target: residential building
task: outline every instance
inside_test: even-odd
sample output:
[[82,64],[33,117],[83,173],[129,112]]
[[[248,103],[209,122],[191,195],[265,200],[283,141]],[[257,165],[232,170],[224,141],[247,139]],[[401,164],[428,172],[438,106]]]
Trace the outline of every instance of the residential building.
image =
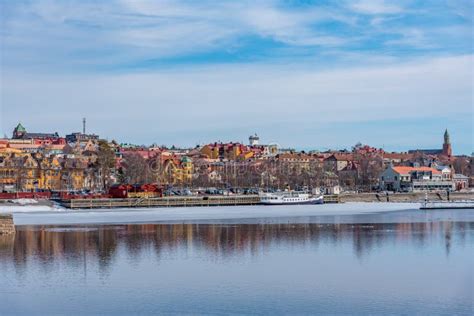
[[76,132],[66,135],[66,141],[67,143],[86,142],[90,140],[98,140],[99,138],[99,136],[94,134],[86,134],[79,132]]
[[211,159],[230,160],[243,160],[248,159],[254,156],[254,152],[247,146],[240,143],[214,143],[203,146],[200,150],[202,154]]
[[349,153],[335,153],[325,159],[324,162],[324,166],[326,170],[330,170],[334,172],[338,172],[342,170],[347,167],[350,162],[354,160],[353,154]]
[[66,144],[66,139],[59,136],[58,132],[52,133],[30,133],[23,127],[20,122],[15,128],[13,132],[12,139],[33,140],[34,144],[41,145],[50,145],[54,144],[58,145],[62,145]]
[[407,152],[399,153],[393,153],[395,152],[389,153],[385,152],[382,154],[382,158],[385,166],[394,165],[401,165],[406,163],[412,160],[413,158],[413,154],[405,153]]
[[260,138],[256,135],[258,134],[254,134],[249,137],[249,145],[251,146],[255,146],[259,145],[259,142]]
[[451,190],[453,190],[453,181],[443,178],[443,173],[435,168],[427,167],[389,166],[386,170],[382,172],[379,178],[379,185],[382,190],[393,191],[402,191],[406,192],[413,191]]
[[469,177],[462,174],[454,174],[453,179],[455,190],[458,191],[466,189],[469,187]]
[[191,184],[193,178],[194,170],[194,166],[192,160],[188,156],[179,157],[175,155],[171,155],[163,158],[163,164],[164,178],[160,180],[166,184],[172,184],[187,185]]

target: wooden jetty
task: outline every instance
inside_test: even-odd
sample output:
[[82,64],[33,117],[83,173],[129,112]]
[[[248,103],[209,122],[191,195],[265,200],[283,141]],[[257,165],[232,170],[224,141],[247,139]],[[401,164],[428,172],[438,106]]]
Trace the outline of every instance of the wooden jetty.
[[[117,198],[99,199],[64,199],[58,201],[61,206],[72,209],[84,209],[109,208],[162,207],[187,207],[194,206],[198,207],[211,206],[226,206],[249,205],[255,205],[260,204],[260,199],[258,195],[237,195],[233,196],[180,196],[152,198],[125,198],[121,199]],[[333,196],[324,196],[324,203],[339,203],[339,198],[335,195]]]

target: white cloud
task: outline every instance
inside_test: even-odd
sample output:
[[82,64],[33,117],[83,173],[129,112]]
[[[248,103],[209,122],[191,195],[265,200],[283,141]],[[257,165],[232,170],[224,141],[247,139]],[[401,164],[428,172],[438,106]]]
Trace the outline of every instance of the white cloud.
[[471,1],[459,0],[447,0],[446,2],[453,12],[459,16],[469,21],[470,21],[472,27],[473,17],[473,5]]
[[292,46],[318,46],[329,47],[342,46],[355,40],[315,27],[318,22],[334,21],[353,25],[357,19],[332,9],[323,7],[293,8],[283,8],[275,1],[238,3],[230,2],[215,3],[201,2],[141,1],[137,0],[127,1],[117,1],[115,6],[97,2],[78,2],[36,1],[30,4],[9,6],[9,13],[5,16],[2,48],[5,53],[7,65],[19,67],[24,62],[51,67],[62,63],[68,66],[92,64],[118,64],[156,58],[179,56],[233,46],[238,46],[241,38],[247,36],[259,36]]
[[[472,56],[461,56],[374,67],[351,68],[343,70],[325,71],[310,69],[304,64],[295,64],[287,66],[251,65],[202,67],[140,74],[77,76],[30,76],[9,74],[3,84],[3,118],[6,125],[12,127],[19,119],[34,129],[42,130],[47,126],[58,126],[62,132],[68,132],[84,116],[88,117],[95,131],[105,136],[136,140],[194,144],[194,142],[234,137],[236,129],[245,132],[264,129],[265,134],[287,138],[301,126],[305,125],[309,136],[312,129],[322,124],[345,122],[349,123],[375,120],[414,119],[423,120],[430,117],[464,117],[472,113]],[[296,146],[305,144],[309,141],[303,133],[296,141]],[[281,135],[283,126],[287,132]]]
[[[32,129],[43,130],[45,126],[57,126],[63,132],[69,132],[71,125],[85,115],[100,134],[149,141],[160,141],[157,135],[165,135],[169,139],[193,141],[188,135],[231,135],[240,129],[255,131],[257,126],[285,137],[298,132],[302,134],[301,143],[305,143],[310,131],[322,124],[445,115],[452,118],[472,113],[472,60],[466,56],[436,59],[432,55],[454,56],[471,52],[467,46],[472,36],[472,27],[458,18],[466,15],[466,6],[453,5],[452,10],[444,10],[443,5],[424,8],[424,15],[436,17],[425,25],[414,25],[411,17],[418,12],[408,1],[352,1],[334,5],[315,5],[293,6],[277,1],[214,2],[202,1],[164,1],[116,0],[115,4],[93,1],[36,1],[28,2],[2,2],[2,27],[0,34],[2,45],[1,122],[5,133],[18,120],[24,120]],[[217,65],[215,60],[210,60],[207,66],[193,67],[192,54],[211,52],[238,52],[240,48],[255,64]],[[154,66],[145,73],[134,73],[150,60],[163,60],[168,67]],[[191,56],[187,67],[177,62],[166,64],[166,58]],[[268,39],[280,44],[268,45]],[[427,52],[420,58],[423,48]]]
[[392,45],[405,46],[409,45],[410,47],[423,48],[434,48],[435,44],[426,37],[425,32],[419,29],[415,28],[400,28],[392,32],[395,34],[397,34],[401,37],[398,39],[394,39],[386,41],[384,45],[390,46]]
[[[40,0],[26,3],[2,3],[5,13],[2,17],[3,28],[0,34],[5,68],[25,68],[29,71],[41,69],[68,70],[86,66],[90,69],[139,64],[144,61],[157,60],[215,51],[226,52],[244,46],[246,56],[258,55],[260,47],[245,46],[245,39],[268,39],[278,43],[283,47],[279,52],[308,54],[320,53],[337,48],[349,50],[353,46],[355,50],[376,44],[418,49],[423,48],[442,47],[445,39],[427,35],[434,26],[403,25],[403,18],[417,11],[406,2],[366,1],[352,1],[334,5],[306,5],[301,7],[286,5],[279,1],[252,1],[240,2],[115,0],[114,4],[101,2],[55,1]],[[467,27],[462,24],[451,23],[442,27]],[[466,12],[461,8],[455,6],[455,12]],[[456,37],[461,41],[465,38],[458,33]],[[429,7],[424,14],[430,15]]]
[[361,0],[357,1],[350,1],[350,8],[360,13],[377,15],[378,14],[394,14],[401,13],[403,10],[401,6],[391,3],[386,2],[388,1],[382,0]]

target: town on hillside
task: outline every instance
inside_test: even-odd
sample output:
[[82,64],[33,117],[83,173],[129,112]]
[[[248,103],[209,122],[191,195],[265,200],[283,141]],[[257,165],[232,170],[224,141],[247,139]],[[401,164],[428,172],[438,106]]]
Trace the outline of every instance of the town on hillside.
[[98,135],[86,133],[84,118],[82,131],[61,136],[57,133],[30,132],[20,123],[14,129],[11,138],[0,139],[0,193],[36,192],[50,196],[56,192],[64,194],[106,195],[116,187],[145,191],[155,191],[160,190],[161,194],[176,195],[189,195],[201,190],[209,194],[248,194],[257,193],[261,190],[318,190],[323,193],[390,191],[397,192],[435,191],[463,191],[474,185],[474,164],[472,156],[453,156],[449,132],[445,130],[442,149],[415,149],[404,152],[387,152],[382,149],[356,143],[352,150],[300,151],[279,148],[276,144],[262,145],[257,135],[250,135],[248,144],[214,142],[192,148],[181,148],[161,146],[140,146],[101,139]]

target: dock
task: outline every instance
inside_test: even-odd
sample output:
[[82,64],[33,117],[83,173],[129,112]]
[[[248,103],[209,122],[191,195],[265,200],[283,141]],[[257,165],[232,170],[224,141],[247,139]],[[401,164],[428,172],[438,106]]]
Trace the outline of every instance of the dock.
[[470,209],[474,210],[474,201],[445,201],[441,202],[437,201],[439,202],[425,202],[421,204],[420,210],[425,210],[444,209]]
[[72,209],[114,208],[132,208],[137,207],[141,208],[148,207],[187,207],[191,206],[202,207],[207,206],[252,205],[259,204],[260,200],[258,195],[247,195],[245,196],[208,196],[196,197],[190,196],[147,198],[125,198],[121,199],[117,198],[103,199],[76,199],[60,200],[59,203],[64,207]]
[[[125,198],[121,199],[117,198],[97,199],[66,199],[58,201],[61,206],[71,209],[85,209],[108,208],[131,208],[172,207],[199,207],[222,206],[255,205],[260,204],[260,199],[258,195],[236,195],[234,196],[181,196],[150,198]],[[335,195],[333,196],[324,196],[324,203],[339,203],[339,197]]]

